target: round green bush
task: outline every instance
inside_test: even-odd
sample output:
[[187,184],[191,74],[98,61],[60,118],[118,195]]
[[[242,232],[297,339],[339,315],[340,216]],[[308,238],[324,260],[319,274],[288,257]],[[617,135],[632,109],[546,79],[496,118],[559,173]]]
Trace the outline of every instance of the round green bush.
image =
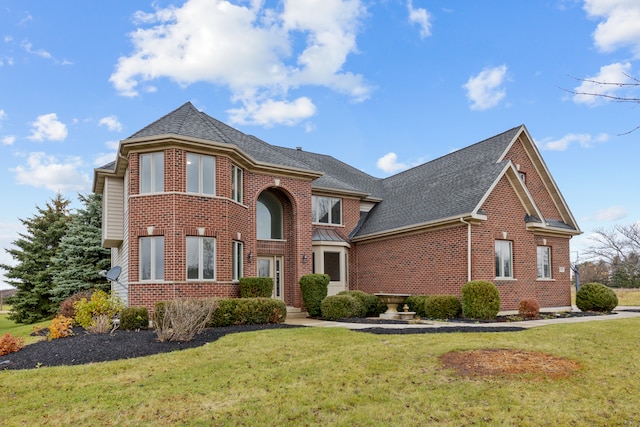
[[464,317],[475,319],[481,319],[485,320],[494,319],[498,314],[500,307],[500,298],[498,289],[494,284],[488,281],[477,280],[468,282],[462,287],[462,312]]
[[365,309],[359,300],[353,296],[349,295],[333,295],[325,298],[321,303],[321,315],[323,319],[330,320],[336,320],[344,318],[360,317],[364,317]]
[[606,286],[599,283],[587,283],[582,285],[576,294],[576,306],[582,311],[605,312],[611,312],[618,304],[618,299],[614,291]]
[[425,317],[435,319],[450,319],[458,317],[462,311],[462,307],[458,297],[451,295],[432,295],[426,297],[424,307]]
[[240,298],[271,298],[273,291],[273,279],[270,277],[243,277],[239,279],[240,293]]
[[124,307],[120,313],[120,322],[119,327],[123,330],[130,330],[147,329],[149,326],[149,315],[147,307]]
[[[425,302],[428,296],[424,295],[412,295],[407,297],[404,303],[408,306],[408,311],[415,312],[417,317],[424,318],[428,317],[425,312]],[[403,304],[398,304],[398,311],[403,311]]]
[[322,301],[326,298],[328,291],[328,285],[330,281],[330,276],[326,274],[309,274],[301,277],[299,282],[303,299],[304,305],[310,317],[316,317],[320,316],[321,312],[320,306]]
[[387,309],[386,305],[380,299],[374,295],[369,294],[363,291],[357,290],[352,290],[350,291],[341,291],[336,295],[349,295],[354,297],[359,300],[364,308],[364,313],[363,317],[378,317],[382,313],[384,313]]

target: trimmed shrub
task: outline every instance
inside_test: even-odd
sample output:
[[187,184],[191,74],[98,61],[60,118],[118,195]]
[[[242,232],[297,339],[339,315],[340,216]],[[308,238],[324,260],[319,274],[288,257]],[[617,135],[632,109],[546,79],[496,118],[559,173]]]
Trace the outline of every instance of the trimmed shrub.
[[155,304],[154,310],[154,327],[159,342],[170,341],[189,341],[197,334],[201,333],[207,325],[210,320],[215,307],[215,300],[211,299],[178,299]]
[[378,317],[382,313],[384,313],[387,309],[386,305],[376,296],[359,290],[352,290],[350,291],[341,291],[336,295],[349,295],[359,300],[362,305],[364,309],[364,317]]
[[334,295],[325,298],[321,303],[321,314],[323,319],[330,320],[335,320],[344,318],[359,317],[364,317],[365,309],[361,303],[356,297],[349,295]]
[[532,298],[533,299],[525,299],[520,301],[518,308],[518,313],[520,317],[527,318],[534,318],[538,316],[540,308],[539,304],[537,300]]
[[327,297],[328,287],[330,276],[326,274],[309,274],[301,277],[299,282],[303,299],[304,305],[310,317],[317,317],[321,315],[321,302]]
[[462,308],[463,316],[468,318],[488,320],[496,317],[500,308],[500,298],[498,289],[494,284],[488,281],[477,280],[468,282],[462,287]]
[[48,332],[47,339],[49,340],[72,336],[73,334],[71,327],[74,319],[60,315],[57,315],[51,322],[48,328]]
[[0,339],[0,356],[4,356],[4,355],[18,351],[24,347],[24,339],[20,337],[14,336],[9,333],[5,333]]
[[[424,318],[428,317],[425,312],[425,302],[428,296],[424,295],[412,295],[407,297],[404,303],[409,307],[409,311],[415,312],[417,317]],[[398,307],[398,311],[403,311],[403,306],[401,303]]]
[[149,316],[148,311],[146,307],[129,307],[121,309],[123,310],[120,313],[120,329],[127,330],[132,330],[147,329],[149,326]]
[[[91,296],[89,300],[82,298],[73,304],[75,311],[75,322],[82,327],[88,330],[95,331],[100,331],[109,332],[111,320],[124,308],[124,305],[117,295],[113,293],[109,294],[101,290],[96,290]],[[106,317],[108,325],[106,331],[104,326],[105,322]]]
[[280,300],[269,298],[234,298],[230,299],[221,299],[217,300],[217,305],[207,326],[216,327],[251,324],[272,324],[283,323],[286,318],[286,306],[284,302]]
[[599,283],[587,283],[582,285],[576,294],[576,306],[582,311],[605,312],[611,312],[618,304],[618,299],[614,291],[606,286]]
[[243,277],[239,279],[240,291],[240,298],[255,298],[259,297],[266,298],[270,298],[273,291],[273,279],[270,277]]
[[462,307],[460,301],[456,296],[450,295],[431,295],[426,297],[424,307],[425,317],[435,319],[450,319],[458,317],[462,311]]
[[83,298],[89,301],[94,291],[91,290],[84,291],[78,292],[70,296],[61,302],[58,310],[58,314],[65,317],[73,319],[75,318],[75,310],[74,306],[75,302],[79,301]]

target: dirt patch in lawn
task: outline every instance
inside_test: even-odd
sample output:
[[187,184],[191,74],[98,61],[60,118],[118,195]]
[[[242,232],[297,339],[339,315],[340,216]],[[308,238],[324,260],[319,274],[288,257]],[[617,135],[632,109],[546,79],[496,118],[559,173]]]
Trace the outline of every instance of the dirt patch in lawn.
[[482,349],[478,350],[449,352],[441,356],[441,362],[444,368],[452,369],[461,376],[496,376],[516,374],[530,374],[539,375],[549,378],[565,378],[580,368],[580,364],[575,361],[545,353],[525,351],[512,349]]

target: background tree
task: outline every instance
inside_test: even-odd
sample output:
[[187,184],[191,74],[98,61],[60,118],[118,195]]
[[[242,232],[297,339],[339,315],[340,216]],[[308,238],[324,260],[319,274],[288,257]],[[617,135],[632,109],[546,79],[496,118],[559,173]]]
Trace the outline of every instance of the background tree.
[[66,232],[69,220],[68,209],[69,201],[59,194],[46,204],[46,208],[36,207],[38,213],[31,218],[20,220],[26,229],[26,233],[19,233],[20,238],[11,243],[16,247],[6,250],[16,262],[15,266],[1,264],[0,268],[5,269],[6,282],[18,289],[15,294],[7,302],[13,306],[8,318],[20,323],[33,323],[50,317],[56,312],[58,305],[51,300],[52,280],[52,259],[56,254],[60,241]]
[[94,193],[87,196],[77,195],[85,207],[77,210],[72,216],[66,233],[62,238],[57,253],[54,258],[52,300],[59,303],[76,292],[92,289],[101,289],[109,292],[110,285],[105,278],[100,276],[98,272],[109,268],[111,262],[109,249],[102,247],[101,243],[102,201],[102,196]]
[[609,230],[603,229],[596,230],[593,239],[595,244],[588,249],[587,253],[594,258],[605,261],[609,265],[610,271],[610,282],[608,285],[614,287],[640,287],[640,223],[629,225],[618,225]]
[[589,261],[581,263],[578,265],[580,273],[580,279],[581,283],[591,283],[596,282],[605,285],[609,285],[610,279],[610,267],[608,263],[603,260],[598,260],[596,261]]

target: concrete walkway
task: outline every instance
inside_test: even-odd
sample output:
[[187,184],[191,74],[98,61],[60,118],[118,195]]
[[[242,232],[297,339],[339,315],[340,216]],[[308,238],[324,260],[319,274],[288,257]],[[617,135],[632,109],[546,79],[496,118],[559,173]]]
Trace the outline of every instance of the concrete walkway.
[[[485,323],[468,323],[437,321],[433,321],[429,320],[418,323],[409,323],[405,324],[395,323],[352,323],[320,320],[311,318],[288,318],[285,322],[286,324],[313,327],[341,327],[355,330],[373,328],[400,329],[441,328],[466,326],[464,327],[512,327],[531,328],[556,324],[578,323],[585,322],[609,320],[615,320],[640,317],[640,307],[617,307],[613,314],[590,316],[524,321]],[[638,310],[637,312],[627,310]]]

